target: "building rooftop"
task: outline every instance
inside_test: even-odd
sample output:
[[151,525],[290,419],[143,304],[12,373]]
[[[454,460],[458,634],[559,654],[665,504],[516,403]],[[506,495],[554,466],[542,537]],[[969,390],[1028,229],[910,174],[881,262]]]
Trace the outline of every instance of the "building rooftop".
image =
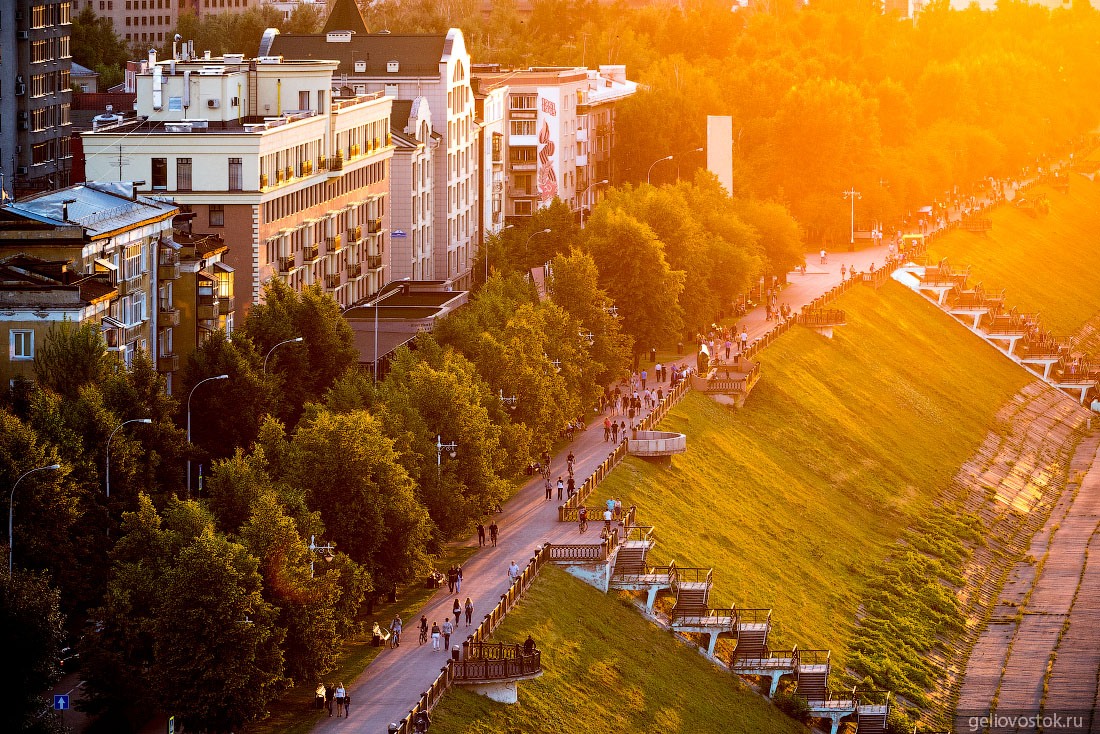
[[71,67],[71,76],[84,76],[82,77],[93,76],[98,77],[99,73],[75,62],[72,62]]
[[135,195],[133,182],[89,182],[38,195],[3,206],[0,210],[8,221],[22,219],[59,227],[75,225],[82,227],[90,238],[100,237],[147,222],[168,218],[179,210],[173,203],[152,197]]
[[[292,59],[313,60],[335,60],[339,62],[338,73],[342,74],[404,78],[429,75],[438,76],[440,62],[448,50],[448,33],[424,34],[354,33],[340,41],[330,40],[326,34],[275,34],[266,53]],[[363,71],[356,71],[356,62],[363,62]],[[390,65],[396,61],[396,70]]]
[[31,308],[77,306],[90,304],[117,294],[117,288],[111,285],[104,275],[92,275],[77,273],[71,270],[69,260],[46,260],[20,253],[0,260],[0,292],[4,292],[3,301],[6,308]]
[[367,34],[369,31],[355,0],[336,0],[329,14],[322,32],[327,33],[331,31],[349,31],[359,34]]

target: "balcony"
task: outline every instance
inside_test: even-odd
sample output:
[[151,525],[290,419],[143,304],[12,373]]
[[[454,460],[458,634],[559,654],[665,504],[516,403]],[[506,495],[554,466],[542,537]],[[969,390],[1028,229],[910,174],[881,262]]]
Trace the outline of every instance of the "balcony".
[[342,248],[342,238],[339,234],[333,237],[326,237],[325,240],[327,254],[334,254],[339,252]]
[[352,227],[347,230],[347,237],[349,242],[356,242],[362,238],[362,228],[361,224],[356,226]]
[[312,160],[307,160],[301,163],[301,176],[310,176],[313,172],[313,164]]
[[296,269],[295,258],[291,256],[291,257],[278,257],[277,272],[282,276],[288,276]]
[[198,297],[197,310],[197,316],[199,320],[206,321],[213,321],[218,319],[219,315],[219,304],[212,294],[200,294]]
[[177,354],[173,354],[169,355],[162,355],[157,358],[157,370],[162,373],[178,371],[180,368],[180,356]]
[[349,149],[349,159],[357,157],[361,154],[361,150],[359,144],[352,144]]
[[362,265],[360,262],[355,264],[349,264],[347,267],[347,276],[348,280],[352,280],[361,276],[363,271]]
[[324,277],[324,286],[325,290],[336,290],[341,284],[341,280],[339,274],[329,274]]
[[582,154],[577,154],[575,163],[577,167],[583,166],[587,166],[588,162],[587,157],[588,159],[587,153]]
[[368,270],[374,270],[381,269],[383,266],[382,257],[379,255],[369,255],[366,259],[366,266]]
[[380,234],[382,231],[382,218],[378,218],[367,221],[367,230],[368,234]]
[[578,128],[576,131],[576,142],[588,142],[588,130],[585,128]]
[[287,166],[285,170],[285,180],[289,181],[294,177],[295,171],[293,166]]
[[145,335],[146,330],[144,321],[124,328],[124,332],[123,341],[128,344],[137,340]]
[[232,296],[220,296],[217,298],[219,315],[228,314],[235,310],[235,298]]
[[158,311],[157,322],[159,328],[165,328],[178,326],[180,322],[180,311],[171,304],[162,303]]
[[166,262],[163,256],[158,264],[158,280],[175,280],[180,278],[180,264],[177,258]]
[[329,178],[334,178],[342,175],[344,161],[342,151],[336,155],[328,157],[326,161],[326,167],[328,171]]
[[316,244],[303,247],[302,254],[303,260],[303,264],[312,264],[320,259],[320,247]]

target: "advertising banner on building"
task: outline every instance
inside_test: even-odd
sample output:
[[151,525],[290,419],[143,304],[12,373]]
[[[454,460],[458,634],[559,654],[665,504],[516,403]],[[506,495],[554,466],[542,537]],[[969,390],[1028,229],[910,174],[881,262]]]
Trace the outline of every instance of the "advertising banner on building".
[[558,89],[554,87],[538,89],[538,103],[536,128],[537,134],[537,183],[540,207],[547,206],[558,194],[558,187],[560,159],[560,153],[557,149],[557,142],[560,138],[559,129],[560,122],[558,107]]

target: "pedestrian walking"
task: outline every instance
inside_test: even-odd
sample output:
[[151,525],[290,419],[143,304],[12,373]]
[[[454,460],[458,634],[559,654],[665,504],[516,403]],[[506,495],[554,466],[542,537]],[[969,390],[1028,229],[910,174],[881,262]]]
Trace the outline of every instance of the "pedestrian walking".
[[606,509],[603,514],[604,524],[604,532],[609,534],[610,530],[612,521],[612,512],[610,509]]
[[617,423],[611,423],[611,429],[612,441],[618,443],[618,436],[619,428]]
[[477,530],[479,546],[480,547],[484,546],[485,536],[485,528],[483,524],[479,522],[477,526]]
[[351,702],[350,691],[346,690],[345,693],[344,700],[345,718],[348,718],[350,715],[350,704]]
[[644,368],[641,374],[641,387],[643,391],[646,386],[647,376],[648,378],[648,373]]
[[617,496],[614,501],[613,508],[613,512],[615,519],[620,520],[622,519],[622,502]]
[[746,351],[748,347],[748,339],[747,328],[743,327],[740,335],[741,347],[742,352]]
[[663,379],[663,368],[662,364],[658,362],[654,366],[654,378],[656,382],[661,382]]
[[845,280],[846,275],[847,271],[846,266],[842,263],[840,270],[842,281]]
[[446,576],[449,590],[452,594],[454,591],[455,576],[454,575],[454,565],[447,570]]
[[508,568],[508,577],[510,583],[514,583],[520,576],[521,572],[517,564],[512,560]]
[[[621,422],[619,427],[623,440],[627,439],[626,438],[626,422]],[[634,421],[631,421],[632,426]]]
[[456,575],[455,592],[457,593],[461,591],[461,587],[463,578],[463,574],[462,569],[460,564],[456,568]]
[[727,338],[724,343],[725,353],[725,357],[727,360],[730,358],[732,346],[732,342]]
[[433,621],[431,631],[432,645],[432,649],[438,651],[440,648],[440,637],[441,633],[437,622]]
[[819,264],[823,265],[826,264],[826,252],[823,248],[820,252],[820,255]]
[[559,501],[563,499],[564,485],[563,479],[559,476],[557,480],[557,498]]
[[545,493],[545,500],[552,500],[552,484],[548,474],[544,477]]
[[575,492],[575,480],[573,476],[570,476],[567,481],[567,499],[571,499]]
[[462,611],[462,606],[460,602],[459,598],[456,597],[453,606],[452,611],[454,615],[455,619],[454,627],[457,627],[459,623]]
[[467,627],[471,625],[474,608],[471,598],[467,596],[464,609],[465,613],[466,625]]
[[494,520],[489,527],[490,536],[491,542],[494,547],[497,545],[498,535],[498,527]]
[[331,683],[325,686],[325,705],[328,717],[332,716],[334,696],[335,692],[334,687]]
[[441,628],[443,636],[443,651],[450,651],[450,639],[454,628],[450,621],[449,617],[444,622]]
[[604,424],[604,442],[607,442],[609,440],[611,432],[611,422],[609,417],[605,417]]
[[335,694],[336,700],[336,714],[338,718],[340,716],[345,704],[346,695],[346,691],[342,682],[339,682],[337,686]]

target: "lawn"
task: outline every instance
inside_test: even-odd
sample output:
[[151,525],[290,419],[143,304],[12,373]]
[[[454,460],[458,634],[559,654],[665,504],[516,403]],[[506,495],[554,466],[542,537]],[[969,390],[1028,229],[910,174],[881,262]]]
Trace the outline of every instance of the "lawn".
[[997,409],[1030,379],[1026,373],[923,300],[891,281],[877,292],[860,286],[846,294],[838,306],[847,310],[847,325],[838,328],[832,341],[804,328],[795,328],[762,353],[762,377],[742,410],[728,409],[697,393],[688,394],[661,426],[688,435],[688,452],[674,458],[670,469],[630,457],[602,483],[591,505],[614,495],[639,508],[639,522],[656,526],[653,562],[715,568],[712,606],[727,604],[774,609],[772,647],[830,648],[842,661],[869,577],[904,531],[920,515],[933,511],[933,501],[982,440]]
[[971,280],[991,288],[1006,289],[1006,305],[1018,307],[1021,312],[1041,312],[1043,325],[1057,336],[1070,336],[1100,312],[1100,291],[1093,276],[1100,266],[1100,185],[1078,174],[1071,174],[1069,194],[1062,194],[1044,185],[1024,194],[1030,198],[1043,192],[1051,203],[1051,213],[1034,218],[1010,205],[999,206],[992,211],[993,229],[984,236],[957,230],[933,243],[930,254],[933,261],[946,256],[954,267],[971,266]]
[[446,694],[433,714],[432,734],[482,734],[492,732],[568,732],[572,734],[605,734],[609,732],[652,732],[662,734],[798,733],[807,731],[731,675],[708,663],[702,656],[651,624],[629,604],[603,593],[548,565],[496,633],[494,639],[521,643],[530,632],[541,649],[544,673],[540,679],[519,683],[519,704],[503,705],[457,687]]

